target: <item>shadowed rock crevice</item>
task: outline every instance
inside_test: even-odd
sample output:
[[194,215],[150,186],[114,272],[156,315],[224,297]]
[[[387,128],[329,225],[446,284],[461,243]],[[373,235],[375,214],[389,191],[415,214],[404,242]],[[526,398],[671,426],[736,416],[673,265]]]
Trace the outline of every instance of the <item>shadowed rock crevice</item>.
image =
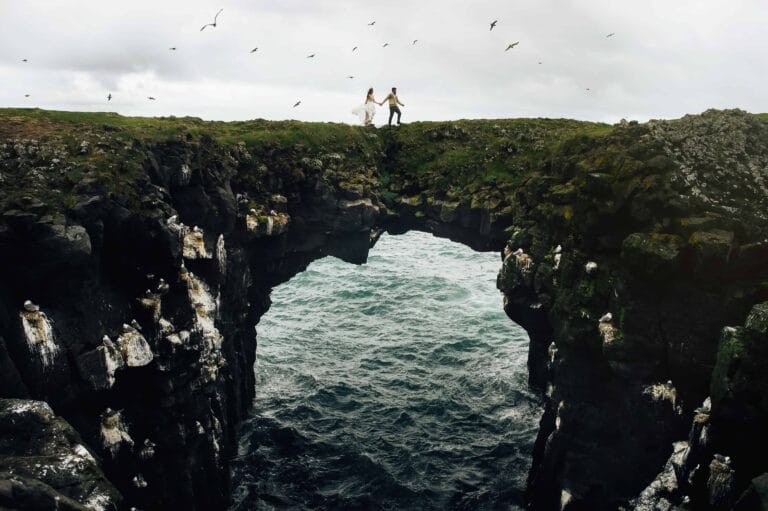
[[[766,414],[749,390],[765,361],[749,334],[727,342],[720,339],[724,326],[743,325],[752,306],[767,300],[768,123],[741,111],[712,111],[674,121],[605,125],[557,120],[469,121],[413,124],[394,131],[296,123],[207,123],[194,119],[139,120],[110,115],[0,110],[0,281],[0,397],[44,400],[77,431],[114,488],[113,502],[149,509],[214,509],[224,507],[229,493],[228,459],[235,453],[238,426],[254,393],[255,326],[270,304],[270,290],[327,254],[360,265],[382,231],[426,230],[482,250],[498,250],[502,263],[498,281],[507,314],[528,331],[530,379],[547,397],[529,483],[529,502],[534,509],[614,509],[643,494],[642,503],[662,493],[645,490],[660,473],[675,473],[673,442],[686,441],[703,399],[712,394],[711,449],[692,458],[718,466],[700,472],[673,497],[716,509],[748,489],[758,496],[766,457],[751,458],[735,431],[759,431]],[[765,439],[751,434],[749,446],[764,450]],[[40,472],[24,476],[50,486]],[[748,352],[754,366],[737,363]],[[85,506],[81,495],[66,495]]]

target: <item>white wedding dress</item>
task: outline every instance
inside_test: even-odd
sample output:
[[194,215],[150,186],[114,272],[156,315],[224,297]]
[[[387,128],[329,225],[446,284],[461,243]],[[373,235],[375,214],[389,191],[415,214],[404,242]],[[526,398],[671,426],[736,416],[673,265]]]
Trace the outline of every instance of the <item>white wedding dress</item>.
[[364,104],[359,106],[352,110],[352,114],[359,117],[360,121],[365,124],[366,116],[371,124],[376,112],[376,104],[372,99]]

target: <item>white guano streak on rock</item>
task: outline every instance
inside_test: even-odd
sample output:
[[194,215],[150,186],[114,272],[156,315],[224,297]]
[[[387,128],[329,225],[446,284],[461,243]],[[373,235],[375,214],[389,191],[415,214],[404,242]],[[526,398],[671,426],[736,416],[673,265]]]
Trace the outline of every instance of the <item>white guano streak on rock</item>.
[[255,215],[250,214],[246,215],[246,229],[250,232],[256,232],[257,229],[259,225],[258,221],[258,217]]
[[191,177],[191,169],[188,164],[183,164],[180,170],[179,181],[181,185],[185,186],[189,184]]
[[216,258],[219,268],[219,270],[222,275],[226,275],[227,269],[227,254],[225,246],[224,234],[220,234],[216,246]]
[[600,322],[598,328],[604,344],[608,344],[612,343],[615,339],[616,335],[616,329],[612,323],[606,322]]
[[202,230],[191,230],[186,226],[182,224],[181,232],[183,247],[183,257],[187,259],[212,259],[213,255],[207,248],[205,244],[204,234]]
[[514,253],[516,265],[520,272],[524,274],[528,274],[532,272],[533,268],[533,259],[529,255],[525,253],[521,250],[519,250],[515,253]]
[[649,385],[644,388],[643,393],[647,395],[656,401],[668,401],[671,405],[674,411],[678,413],[682,413],[682,408],[678,406],[676,402],[677,394],[676,389],[671,381],[664,384],[660,383]]
[[38,356],[41,361],[44,368],[48,368],[52,366],[59,351],[59,348],[55,342],[51,321],[42,311],[33,312],[21,311],[20,314],[26,341],[32,352]]
[[123,443],[133,447],[134,443],[123,423],[120,412],[108,412],[102,417],[100,434],[103,447],[110,452],[113,457],[117,455]]
[[162,306],[160,296],[157,294],[150,294],[152,295],[139,298],[138,299],[139,304],[150,313],[152,317],[154,322],[157,323],[160,321],[162,312]]
[[223,339],[214,322],[218,312],[218,298],[215,299],[207,285],[190,272],[186,275],[189,297],[195,312],[195,319],[194,330],[202,336],[203,342],[203,349],[201,353],[201,359],[203,363],[203,375],[205,380],[214,381],[217,377],[219,368],[224,362],[220,351]]

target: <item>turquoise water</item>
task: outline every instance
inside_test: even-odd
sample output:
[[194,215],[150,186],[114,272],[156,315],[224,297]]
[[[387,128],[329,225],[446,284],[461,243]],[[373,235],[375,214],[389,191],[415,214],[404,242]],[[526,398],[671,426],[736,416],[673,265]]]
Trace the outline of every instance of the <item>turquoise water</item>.
[[267,509],[516,509],[520,503],[541,408],[539,397],[527,388],[527,335],[502,312],[502,297],[495,288],[495,277],[501,263],[496,253],[477,253],[464,246],[423,233],[413,232],[399,236],[384,236],[372,251],[367,265],[355,266],[330,257],[318,261],[272,293],[273,305],[258,325],[257,382],[254,410],[242,429],[239,455],[233,463],[234,510]]

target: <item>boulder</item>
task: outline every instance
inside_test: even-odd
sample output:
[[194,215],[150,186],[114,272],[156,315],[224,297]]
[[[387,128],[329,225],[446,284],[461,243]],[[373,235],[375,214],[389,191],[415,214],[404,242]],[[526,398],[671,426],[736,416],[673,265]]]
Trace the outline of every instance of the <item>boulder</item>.
[[[82,441],[79,435],[66,421],[56,416],[46,402],[14,399],[0,399],[0,507],[14,509],[78,509],[119,509],[122,504],[122,496],[105,477],[95,457]],[[50,506],[59,501],[62,507]]]

